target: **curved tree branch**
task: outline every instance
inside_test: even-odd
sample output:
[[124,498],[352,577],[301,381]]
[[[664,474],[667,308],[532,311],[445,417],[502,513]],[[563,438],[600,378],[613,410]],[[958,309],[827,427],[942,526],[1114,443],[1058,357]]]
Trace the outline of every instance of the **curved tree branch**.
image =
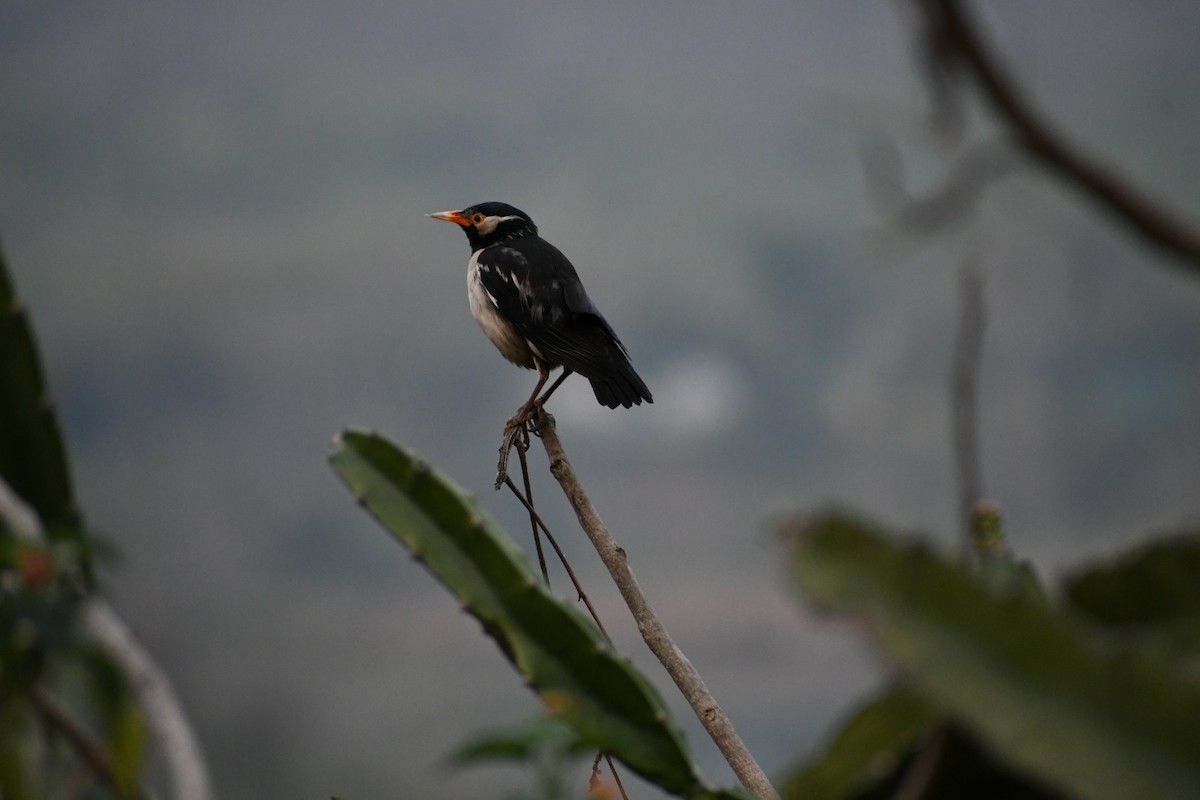
[[536,432],[541,438],[549,460],[551,472],[560,484],[580,523],[612,577],[631,612],[645,643],[663,665],[744,786],[763,800],[778,800],[778,795],[689,660],[673,641],[642,593],[624,552],[611,537],[574,473],[555,428],[553,417],[541,411],[535,420]]
[[1105,165],[1081,153],[1036,112],[990,50],[961,2],[957,0],[913,0],[926,25],[925,47],[928,58],[938,64],[945,77],[963,71],[974,80],[982,96],[995,114],[1012,129],[1019,146],[1046,169],[1079,191],[1152,246],[1173,257],[1194,275],[1200,275],[1200,230],[1156,202]]

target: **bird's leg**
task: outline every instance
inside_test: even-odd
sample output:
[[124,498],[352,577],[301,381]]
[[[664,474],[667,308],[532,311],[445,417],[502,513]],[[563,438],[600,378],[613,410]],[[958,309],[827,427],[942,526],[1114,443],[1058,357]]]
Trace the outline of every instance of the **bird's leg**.
[[539,407],[538,394],[549,378],[549,369],[539,360],[535,362],[539,373],[539,379],[533,391],[528,399],[518,410],[515,416],[509,419],[505,426],[506,433],[514,428],[522,426],[532,417],[534,409]]
[[526,421],[527,423],[532,422],[532,424],[526,424],[526,429],[540,437],[537,427],[539,423],[537,417],[544,413],[544,405],[551,395],[565,380],[573,371],[564,367],[563,371],[555,381],[541,396],[534,400]]
[[535,406],[540,409],[549,398],[554,391],[559,387],[573,371],[563,366],[563,371],[551,386],[535,401]]

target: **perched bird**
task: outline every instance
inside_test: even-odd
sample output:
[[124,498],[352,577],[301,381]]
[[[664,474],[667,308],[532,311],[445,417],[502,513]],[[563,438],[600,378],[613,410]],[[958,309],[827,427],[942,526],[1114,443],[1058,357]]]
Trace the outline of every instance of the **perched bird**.
[[[572,264],[558,249],[538,236],[538,228],[527,214],[505,203],[486,202],[460,210],[434,213],[427,216],[455,223],[463,228],[472,250],[468,271],[468,289],[471,314],[502,355],[515,364],[538,371],[539,379],[532,394],[509,422],[509,427],[525,423],[572,371],[589,379],[598,402],[610,408],[653,402],[650,391],[632,367],[625,347],[588,296]],[[563,372],[539,399],[538,394],[546,383],[551,370],[562,366]]]

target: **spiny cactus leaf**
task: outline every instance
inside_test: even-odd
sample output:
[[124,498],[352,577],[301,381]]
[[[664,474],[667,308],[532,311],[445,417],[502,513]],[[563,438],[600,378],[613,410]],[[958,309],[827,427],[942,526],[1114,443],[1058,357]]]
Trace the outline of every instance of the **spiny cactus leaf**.
[[919,690],[977,731],[1001,756],[1082,797],[1117,800],[1152,797],[1200,797],[1200,689],[1180,675],[1173,662],[1146,651],[1117,652],[1068,615],[1027,594],[996,595],[979,576],[921,546],[896,543],[851,518],[839,517],[812,521],[794,536],[793,574],[802,591],[818,605],[861,622]]
[[1144,641],[1180,656],[1193,657],[1200,653],[1200,533],[1185,533],[1154,541],[1108,563],[1082,569],[1068,576],[1064,585],[1066,598],[1073,607],[1120,637]]
[[614,652],[592,623],[564,601],[546,590],[521,550],[468,494],[417,458],[376,433],[345,430],[337,440],[331,465],[365,508],[459,599],[527,680],[549,710],[569,723],[583,740],[621,760],[633,770],[670,792],[691,797],[747,797],[739,792],[714,792],[699,778],[681,735],[653,687],[623,658]]
[[843,800],[859,796],[862,791],[892,776],[926,729],[935,722],[936,712],[932,704],[906,685],[896,685],[857,710],[831,740],[825,750],[787,779],[783,787],[783,796],[789,800]]
[[73,496],[65,448],[58,420],[48,392],[34,337],[24,308],[17,296],[5,256],[0,248],[0,473],[5,481],[36,513],[48,535],[72,538],[78,535],[81,520]]

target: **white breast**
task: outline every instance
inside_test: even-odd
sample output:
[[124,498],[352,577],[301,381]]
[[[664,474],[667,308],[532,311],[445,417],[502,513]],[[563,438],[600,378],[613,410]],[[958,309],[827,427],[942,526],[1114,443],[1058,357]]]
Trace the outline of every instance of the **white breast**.
[[480,280],[480,270],[489,268],[478,263],[478,257],[481,251],[476,251],[470,259],[468,273],[468,288],[469,302],[472,315],[483,331],[505,358],[521,366],[532,369],[536,368],[533,354],[528,344],[515,328],[499,315],[496,301],[486,290]]

